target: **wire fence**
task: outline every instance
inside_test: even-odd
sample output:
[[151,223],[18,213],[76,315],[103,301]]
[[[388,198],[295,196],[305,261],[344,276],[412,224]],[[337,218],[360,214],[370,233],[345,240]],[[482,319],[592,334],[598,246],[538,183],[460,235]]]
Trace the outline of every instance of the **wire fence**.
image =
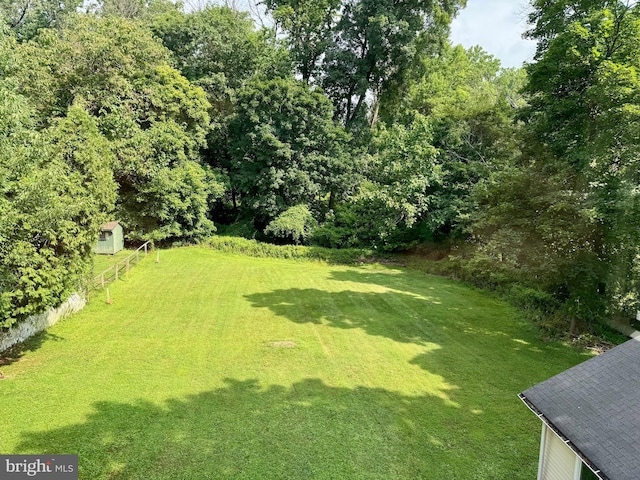
[[131,268],[137,265],[142,259],[147,257],[153,248],[152,242],[148,241],[141,246],[135,251],[125,258],[102,272],[93,278],[90,287],[90,291],[99,290],[111,283],[118,280],[123,277],[127,277]]

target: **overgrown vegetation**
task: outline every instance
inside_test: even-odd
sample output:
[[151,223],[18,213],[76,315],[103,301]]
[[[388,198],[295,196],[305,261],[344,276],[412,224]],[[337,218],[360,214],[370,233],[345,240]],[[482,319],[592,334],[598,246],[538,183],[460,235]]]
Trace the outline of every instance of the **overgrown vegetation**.
[[479,47],[466,50],[447,41],[450,21],[467,2],[463,0],[410,1],[374,0],[267,0],[264,4],[275,28],[259,28],[248,13],[217,6],[186,10],[170,0],[74,2],[0,0],[0,212],[5,223],[0,238],[0,327],[6,327],[57,302],[81,283],[90,266],[90,250],[97,228],[106,218],[120,220],[129,241],[151,240],[168,245],[204,242],[220,227],[261,241],[396,253],[431,241],[461,244],[460,270],[478,285],[508,290],[539,305],[561,331],[595,330],[613,316],[631,316],[640,306],[638,295],[640,199],[637,159],[640,103],[640,5],[636,2],[585,0],[580,2],[531,0],[529,37],[540,41],[535,60],[523,69],[506,69]]
[[206,245],[221,252],[247,255],[253,257],[283,259],[293,259],[316,260],[324,261],[333,264],[355,264],[361,262],[372,262],[381,257],[374,257],[372,250],[356,249],[333,249],[318,247],[283,245],[274,245],[254,240],[235,237],[217,236],[207,240]]

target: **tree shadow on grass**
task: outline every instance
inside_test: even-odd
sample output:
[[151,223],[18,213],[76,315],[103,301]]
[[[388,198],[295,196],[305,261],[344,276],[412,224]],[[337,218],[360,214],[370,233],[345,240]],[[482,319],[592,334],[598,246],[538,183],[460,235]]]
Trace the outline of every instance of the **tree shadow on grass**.
[[[400,270],[390,268],[382,271],[336,270],[331,272],[330,279],[345,285],[345,289],[337,291],[291,288],[244,296],[255,308],[268,308],[276,315],[301,324],[310,323],[345,329],[361,329],[370,335],[385,337],[394,341],[419,345],[435,344],[445,347],[453,343],[469,349],[469,354],[486,354],[485,350],[522,352],[532,358],[541,358],[553,351],[561,357],[566,354],[566,349],[556,343],[537,341],[538,333],[533,325],[505,303],[493,297],[448,280],[432,277],[417,277]],[[363,291],[360,285],[367,285],[367,291]],[[377,291],[370,291],[372,285]]]
[[451,300],[450,296],[457,293],[462,296],[471,291],[469,287],[451,280],[392,267],[382,267],[376,270],[366,269],[332,270],[330,274],[330,279],[335,281],[362,284],[376,285],[391,290],[406,294],[429,298],[436,304],[443,302],[443,297]]
[[[430,277],[426,275],[421,276],[424,281],[419,284],[409,281],[407,271],[392,267],[386,267],[382,266],[374,270],[365,268],[363,269],[354,268],[346,270],[332,270],[330,274],[330,279],[337,281],[379,285],[384,287],[397,289],[408,293],[418,291],[423,292],[428,289],[435,290],[428,280]],[[449,280],[438,278],[438,284],[440,287]]]
[[328,324],[332,327],[347,329],[361,328],[371,335],[386,337],[399,342],[425,344],[433,341],[433,324],[424,320],[428,317],[438,322],[438,309],[426,299],[396,292],[375,293],[346,290],[337,292],[315,289],[300,289],[294,288],[244,296],[255,308],[268,308],[275,314],[296,323]]
[[[252,294],[245,297],[255,308],[268,308],[276,315],[298,324],[314,324],[347,330],[358,329],[369,335],[425,347],[423,352],[415,356],[409,363],[445,379],[449,384],[461,386],[464,396],[470,392],[481,400],[468,400],[482,410],[492,401],[497,402],[497,409],[506,402],[518,402],[517,393],[571,366],[587,359],[588,355],[576,351],[572,353],[560,344],[539,342],[533,326],[518,316],[512,308],[493,298],[448,282],[440,288],[441,279],[420,284],[415,277],[396,270],[379,272],[335,271],[330,278],[345,282],[346,290],[336,291],[292,288]],[[358,291],[358,283],[378,286],[380,291]]]
[[16,453],[78,453],[80,463],[80,479],[312,479],[469,479],[530,478],[535,472],[535,435],[524,442],[516,442],[510,431],[492,432],[490,419],[480,412],[457,407],[429,395],[408,396],[382,389],[358,387],[352,389],[332,387],[317,379],[308,379],[289,386],[260,387],[257,381],[228,380],[223,388],[179,399],[172,399],[161,405],[143,401],[133,404],[98,402],[85,422],[43,432],[26,433]]
[[43,331],[14,346],[0,353],[0,367],[10,365],[20,360],[26,353],[35,351],[42,347],[43,344],[48,341],[62,341],[64,338],[46,331]]

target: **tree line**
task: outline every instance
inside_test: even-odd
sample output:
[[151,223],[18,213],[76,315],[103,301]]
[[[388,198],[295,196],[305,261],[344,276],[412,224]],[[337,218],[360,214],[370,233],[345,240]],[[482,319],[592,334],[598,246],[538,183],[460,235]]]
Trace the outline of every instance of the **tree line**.
[[269,28],[258,28],[248,13],[215,4],[188,10],[170,0],[100,1],[0,0],[0,289],[0,326],[6,327],[58,301],[81,284],[91,269],[91,249],[103,221],[119,218],[130,241],[152,240],[169,244],[204,240],[220,228],[271,242],[398,251],[426,242],[449,242],[461,246],[455,262],[458,274],[484,286],[503,289],[552,317],[566,330],[598,323],[615,314],[627,313],[636,308],[638,115],[639,8],[635,3],[586,0],[532,0],[528,36],[539,41],[535,60],[522,69],[507,69],[479,47],[467,49],[449,43],[449,23],[465,4],[465,0],[266,0],[264,4],[272,20]]

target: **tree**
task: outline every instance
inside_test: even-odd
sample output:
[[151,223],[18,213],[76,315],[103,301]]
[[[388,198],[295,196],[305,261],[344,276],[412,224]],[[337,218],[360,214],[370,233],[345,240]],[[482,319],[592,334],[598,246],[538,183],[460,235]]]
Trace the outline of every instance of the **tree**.
[[[461,46],[453,47],[445,45],[440,56],[425,55],[412,69],[399,98],[384,98],[381,104],[380,119],[390,130],[401,125],[407,131],[425,131],[423,141],[434,149],[433,165],[437,165],[439,180],[429,185],[423,193],[429,199],[429,206],[414,218],[428,234],[437,238],[468,235],[472,216],[478,206],[473,192],[490,174],[508,164],[518,153],[517,134],[518,126],[515,121],[516,109],[524,103],[518,90],[524,85],[524,71],[502,70],[499,61],[478,47],[466,50]],[[422,170],[409,168],[406,173],[409,178]],[[380,147],[375,152],[385,152],[384,142],[373,142]],[[410,151],[414,141],[408,135],[406,149]],[[402,159],[402,152],[396,158]]]
[[256,75],[273,69],[275,76],[289,76],[290,66],[286,60],[279,57],[266,32],[257,31],[252,20],[246,12],[241,12],[225,7],[210,7],[188,14],[172,10],[151,19],[151,26],[155,34],[162,39],[164,45],[173,52],[178,68],[185,77],[206,90],[213,108],[213,118],[222,121],[232,111],[235,100],[235,92]]
[[116,192],[111,170],[112,155],[108,142],[99,132],[93,119],[79,107],[72,107],[66,118],[57,120],[50,128],[39,134],[21,134],[21,141],[5,137],[5,147],[0,158],[0,210],[3,220],[3,236],[0,248],[0,326],[7,327],[29,316],[57,305],[68,295],[82,286],[85,275],[91,272],[92,250],[100,228],[113,208]]
[[529,16],[529,24],[533,26],[525,35],[538,42],[536,60],[540,60],[549,47],[550,42],[567,29],[568,26],[575,22],[579,22],[595,11],[604,9],[609,6],[622,7],[623,3],[617,0],[556,0],[552,2],[545,0],[532,0],[531,4],[533,8]]
[[[168,65],[170,55],[141,23],[114,17],[94,18],[83,16],[76,19],[72,26],[59,32],[46,32],[24,48],[24,54],[29,60],[29,71],[24,72],[24,92],[37,97],[41,110],[41,122],[46,125],[51,119],[64,115],[71,104],[78,101],[96,120],[100,130],[112,144],[115,155],[114,174],[119,186],[118,213],[121,217],[129,239],[179,240],[205,237],[213,231],[213,225],[207,218],[208,209],[206,205],[211,188],[203,182],[208,175],[200,164],[200,151],[205,145],[209,126],[208,105],[205,92],[192,84],[177,71]],[[166,188],[172,195],[159,195],[161,188]]]
[[[531,105],[522,112],[526,122],[526,148],[512,171],[499,178],[485,214],[484,226],[490,225],[493,233],[485,238],[485,244],[510,252],[514,267],[530,273],[563,303],[569,318],[595,322],[625,307],[638,307],[634,278],[640,245],[634,227],[639,217],[638,176],[639,167],[637,153],[640,142],[640,83],[638,79],[640,34],[640,11],[638,5],[619,2],[582,2],[570,5],[560,2],[565,10],[538,8],[532,18],[539,19],[531,34],[543,40],[538,49],[538,61],[527,68],[529,77],[526,89]],[[526,253],[542,252],[538,260]],[[514,224],[515,214],[520,217],[519,225]],[[500,238],[511,238],[509,242],[495,240]]]
[[336,117],[343,121],[348,130],[352,129],[357,121],[365,121],[368,96],[373,102],[369,120],[371,125],[375,125],[378,116],[379,100],[402,84],[407,73],[418,52],[437,52],[446,38],[450,21],[460,7],[465,5],[465,0],[448,0],[429,2],[416,1],[399,2],[391,0],[348,0],[343,3],[339,21],[334,29],[332,40],[327,49],[323,64],[322,86],[336,106]]
[[338,196],[346,192],[348,180],[345,175],[351,168],[345,149],[348,138],[343,129],[333,122],[333,111],[330,101],[320,92],[311,90],[303,84],[294,80],[278,79],[265,82],[255,80],[240,92],[237,113],[230,126],[230,152],[232,161],[230,171],[232,186],[241,196],[244,209],[252,213],[261,229],[271,220],[290,207],[298,205],[316,205],[328,201],[332,193]]
[[296,205],[286,210],[266,226],[264,233],[280,241],[291,242],[297,245],[308,241],[318,224],[312,213],[306,205]]
[[398,124],[387,127],[383,125],[378,126],[373,137],[372,152],[368,157],[364,174],[366,178],[347,203],[337,208],[334,216],[316,233],[316,240],[324,245],[334,247],[373,247],[389,251],[403,248],[418,239],[411,231],[421,219],[431,216],[435,198],[433,192],[437,191],[442,181],[442,168],[437,163],[437,150],[432,146],[433,134],[427,118],[418,115],[409,127]]
[[[239,91],[254,78],[289,77],[292,69],[285,50],[277,46],[270,31],[258,31],[248,14],[226,7],[207,7],[187,14],[179,11],[168,11],[151,17],[150,26],[172,52],[179,70],[194,84],[201,86],[206,92],[210,104],[209,115],[211,119],[211,126],[207,139],[207,148],[203,153],[204,161],[221,176],[227,175],[231,168],[231,157],[229,151],[229,124],[236,109]],[[218,202],[212,214],[217,218],[226,218],[230,213],[236,216],[237,192],[230,190],[224,196],[230,200]],[[227,208],[227,203],[233,203],[233,209]]]
[[[541,60],[530,68],[529,91],[532,95],[530,115],[532,130],[551,152],[554,165],[566,169],[573,180],[573,189],[579,199],[578,208],[583,212],[592,233],[591,241],[580,249],[579,257],[582,265],[575,264],[574,269],[583,270],[584,257],[590,258],[590,269],[598,273],[590,278],[583,275],[574,275],[574,281],[568,281],[569,296],[584,303],[586,298],[597,298],[605,306],[616,310],[614,297],[627,297],[634,292],[623,290],[630,285],[640,244],[629,220],[637,218],[639,200],[635,192],[639,183],[637,151],[640,141],[638,130],[640,123],[640,82],[637,77],[640,49],[640,10],[638,5],[619,2],[602,2],[605,8],[599,3],[583,6],[582,15],[570,23],[566,31],[553,35]],[[626,306],[637,307],[637,300]],[[577,312],[584,317],[589,312]]]
[[104,0],[101,2],[100,11],[101,15],[108,16],[118,16],[133,19],[142,17],[147,7],[147,3],[146,0]]
[[333,31],[336,25],[341,0],[266,0],[265,4],[272,14],[278,27],[287,33],[287,39],[292,58],[302,78],[303,83],[308,84],[320,74],[321,62],[330,44]]
[[55,0],[0,0],[0,19],[4,19],[16,35],[19,40],[24,41],[31,39],[42,29],[49,28],[61,28],[64,24],[67,18],[75,12],[82,4],[82,0],[73,0],[62,2]]

